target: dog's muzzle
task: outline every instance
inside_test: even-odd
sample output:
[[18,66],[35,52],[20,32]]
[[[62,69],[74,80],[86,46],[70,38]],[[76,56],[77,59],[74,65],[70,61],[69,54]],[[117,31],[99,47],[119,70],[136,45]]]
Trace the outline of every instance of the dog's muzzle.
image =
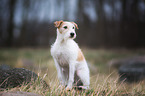
[[75,34],[74,33],[70,33],[70,38],[73,38]]

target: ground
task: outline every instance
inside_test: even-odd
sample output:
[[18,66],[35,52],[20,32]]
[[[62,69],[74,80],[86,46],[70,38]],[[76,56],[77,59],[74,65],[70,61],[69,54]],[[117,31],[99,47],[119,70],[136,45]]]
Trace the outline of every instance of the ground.
[[54,96],[57,95],[71,95],[69,96],[76,95],[101,95],[110,96],[115,95],[113,96],[120,95],[141,95],[145,94],[145,82],[143,81],[136,83],[130,84],[123,82],[124,81],[120,82],[118,80],[119,78],[117,70],[111,68],[107,65],[109,61],[113,59],[118,59],[133,56],[141,55],[141,56],[145,54],[145,50],[141,49],[134,50],[118,49],[107,50],[105,49],[93,49],[83,48],[82,50],[88,63],[90,67],[90,77],[91,81],[90,88],[89,90],[78,91],[78,90],[65,91],[64,88],[60,87],[58,82],[56,68],[55,70],[54,62],[50,54],[50,49],[31,49],[27,48],[19,49],[6,49],[2,48],[4,49],[0,49],[0,64],[7,64],[11,66],[12,67],[21,68],[23,67],[33,71],[40,76],[50,85],[50,89],[43,89],[39,82],[35,83],[30,86],[24,85],[21,87],[19,87],[11,89],[1,90],[2,91],[20,91],[31,92],[43,95],[45,96],[50,95]]

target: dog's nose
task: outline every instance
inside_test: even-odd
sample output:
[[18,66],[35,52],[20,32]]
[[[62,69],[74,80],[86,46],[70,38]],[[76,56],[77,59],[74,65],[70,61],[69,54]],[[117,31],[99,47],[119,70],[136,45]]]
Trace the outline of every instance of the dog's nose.
[[75,34],[74,33],[70,33],[70,36],[73,37],[74,37]]

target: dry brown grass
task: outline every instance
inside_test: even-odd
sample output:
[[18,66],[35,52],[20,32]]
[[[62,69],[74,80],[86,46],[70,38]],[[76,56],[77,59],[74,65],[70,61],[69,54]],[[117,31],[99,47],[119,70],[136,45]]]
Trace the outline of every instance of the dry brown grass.
[[[90,69],[91,75],[91,80],[90,89],[88,90],[83,90],[81,91],[77,90],[65,91],[65,88],[61,88],[58,81],[57,77],[57,73],[54,64],[53,60],[48,49],[1,49],[0,52],[0,63],[3,64],[8,64],[13,67],[18,67],[18,65],[20,65],[19,67],[24,67],[35,72],[41,77],[49,84],[50,88],[51,89],[44,89],[42,85],[42,84],[39,83],[39,80],[30,85],[24,85],[20,87],[4,90],[2,91],[20,91],[31,92],[39,94],[46,96],[58,96],[56,95],[67,96],[87,96],[85,95],[94,96],[122,96],[120,95],[128,96],[135,95],[140,96],[144,94],[145,94],[145,82],[143,81],[137,83],[129,84],[126,83],[122,81],[123,82],[118,82],[119,77],[117,71],[117,70],[112,69],[108,68],[107,63],[108,62],[113,59],[122,58],[137,55],[144,55],[145,51],[143,50],[131,50],[133,51],[125,50],[101,50],[103,49],[98,50],[94,50],[84,49],[83,51],[87,60],[91,65],[94,69]],[[31,64],[32,67],[25,66],[26,62],[20,61],[23,59],[30,61],[31,61],[32,65]]]

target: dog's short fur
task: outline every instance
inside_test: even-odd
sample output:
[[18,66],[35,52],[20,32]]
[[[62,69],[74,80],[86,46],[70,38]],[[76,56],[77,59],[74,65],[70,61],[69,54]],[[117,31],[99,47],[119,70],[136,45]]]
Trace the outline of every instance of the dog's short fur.
[[71,90],[74,85],[75,87],[75,85],[84,89],[88,89],[89,88],[90,80],[89,73],[89,69],[87,63],[83,54],[81,50],[77,44],[73,39],[76,37],[75,28],[79,29],[76,23],[72,22],[62,21],[63,20],[54,22],[55,27],[57,27],[57,37],[55,43],[52,45],[51,50],[51,54],[53,57],[55,63],[56,69],[57,67],[58,78],[61,84],[65,86],[67,86],[66,89],[67,90]]

